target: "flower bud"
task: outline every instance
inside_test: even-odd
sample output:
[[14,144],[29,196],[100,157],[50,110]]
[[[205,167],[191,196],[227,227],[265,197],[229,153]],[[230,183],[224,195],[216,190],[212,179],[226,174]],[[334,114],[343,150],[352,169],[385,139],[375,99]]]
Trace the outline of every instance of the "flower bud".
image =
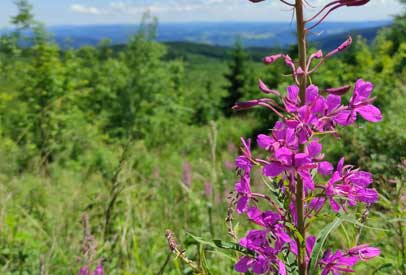
[[343,0],[339,2],[343,5],[350,6],[359,6],[367,4],[370,1],[368,0]]
[[262,103],[273,102],[273,100],[269,98],[262,98],[264,99],[251,100],[244,102],[238,102],[231,108],[234,110],[242,110],[251,108],[256,106]]
[[342,51],[349,47],[352,43],[352,39],[351,36],[349,36],[346,41],[341,44],[337,49],[338,51]]
[[269,56],[268,56],[263,59],[263,62],[266,64],[271,64],[284,55],[281,54],[277,54]]
[[296,75],[303,75],[304,73],[303,69],[300,67],[299,66],[296,72]]
[[269,89],[265,83],[261,80],[259,80],[259,84],[258,84],[261,91],[267,94],[273,94],[279,96],[280,96],[280,93],[279,92],[275,90]]
[[351,85],[345,85],[345,86],[334,88],[330,88],[326,89],[326,91],[327,93],[335,95],[339,95],[339,96],[343,95],[348,92],[351,88]]

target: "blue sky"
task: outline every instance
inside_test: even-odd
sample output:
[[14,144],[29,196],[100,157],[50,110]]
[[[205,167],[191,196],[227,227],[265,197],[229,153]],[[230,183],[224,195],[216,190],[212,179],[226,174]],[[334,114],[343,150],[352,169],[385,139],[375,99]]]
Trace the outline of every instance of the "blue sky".
[[[72,25],[126,23],[138,23],[143,13],[148,10],[159,18],[160,22],[201,21],[289,21],[291,17],[291,12],[277,0],[269,0],[254,5],[247,0],[30,0],[34,7],[34,11],[37,19],[49,25]],[[402,7],[396,0],[372,0],[367,5],[361,8],[343,8],[330,17],[331,21],[375,20],[388,19],[393,15],[398,13]],[[7,26],[11,15],[15,14],[14,0],[1,0],[0,7],[0,26]],[[320,7],[329,0],[308,0],[313,6]],[[310,9],[309,15],[318,9]]]

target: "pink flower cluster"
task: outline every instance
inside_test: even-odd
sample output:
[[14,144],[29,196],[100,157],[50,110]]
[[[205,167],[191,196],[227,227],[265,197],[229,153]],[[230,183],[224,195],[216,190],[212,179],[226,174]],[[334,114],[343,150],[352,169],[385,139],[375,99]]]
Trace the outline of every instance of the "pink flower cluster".
[[[346,213],[350,208],[360,204],[368,206],[378,200],[378,192],[370,186],[374,180],[371,174],[344,163],[343,157],[336,166],[325,160],[322,151],[322,145],[317,137],[324,134],[332,134],[337,137],[336,127],[353,125],[359,116],[370,122],[378,122],[382,120],[381,112],[373,103],[376,98],[371,98],[373,84],[362,79],[357,79],[348,105],[343,105],[342,96],[352,88],[347,86],[322,90],[314,85],[308,85],[304,98],[300,98],[297,78],[303,71],[302,67],[297,68],[288,55],[278,54],[264,58],[265,64],[270,64],[279,59],[284,59],[285,63],[292,69],[295,85],[289,86],[285,95],[267,87],[263,81],[259,81],[259,89],[271,97],[237,103],[233,108],[237,110],[260,106],[274,111],[280,118],[269,134],[259,134],[255,143],[267,154],[267,157],[257,158],[251,152],[251,140],[242,140],[242,153],[235,162],[240,178],[234,187],[237,195],[236,209],[239,214],[246,214],[249,220],[261,228],[251,230],[240,241],[240,245],[250,250],[253,254],[241,257],[235,267],[238,272],[252,272],[256,274],[288,274],[283,258],[286,253],[299,254],[295,234],[287,224],[297,225],[297,211],[295,207],[297,182],[303,182],[305,197],[304,213],[306,221],[319,213],[324,206],[330,205],[332,211]],[[380,250],[364,244],[344,251],[340,250],[333,253],[328,249],[317,264],[324,275],[331,273],[335,275],[352,272],[352,267],[359,261],[368,260],[380,254]],[[259,168],[264,176],[272,181],[282,194],[282,199],[277,201],[266,194],[252,192],[251,184],[252,170]],[[309,261],[315,241],[315,236],[308,236],[306,240],[306,260]],[[311,60],[323,58],[323,54],[319,51],[310,56],[306,70],[311,71],[310,66]],[[272,210],[261,211],[259,201],[264,200],[272,206]],[[349,46],[351,38],[333,52],[333,54]],[[324,58],[329,58],[331,54]]]
[[91,271],[89,267],[85,266],[80,269],[78,275],[104,275],[104,269],[102,265],[98,265],[93,272],[92,274]]

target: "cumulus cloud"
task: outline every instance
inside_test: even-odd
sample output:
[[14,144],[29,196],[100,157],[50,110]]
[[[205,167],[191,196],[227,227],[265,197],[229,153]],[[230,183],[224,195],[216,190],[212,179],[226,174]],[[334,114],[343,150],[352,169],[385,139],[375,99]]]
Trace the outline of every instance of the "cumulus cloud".
[[[149,11],[164,21],[193,21],[197,20],[212,21],[221,21],[225,20],[240,21],[287,21],[291,19],[292,13],[288,8],[279,1],[265,1],[254,5],[246,0],[113,0],[108,4],[97,6],[88,6],[77,3],[70,6],[71,11],[78,13],[105,17],[127,20],[131,20],[140,17],[144,12]],[[400,5],[394,0],[374,0],[363,8],[363,12],[361,18],[358,8],[343,9],[333,14],[329,20],[373,20],[387,18],[396,12]],[[312,0],[311,4],[317,8],[308,10],[308,15],[312,14],[330,0]]]
[[99,15],[99,14],[120,15],[134,15],[141,14],[147,10],[153,13],[159,14],[168,13],[190,12],[194,11],[212,9],[227,8],[239,6],[237,5],[242,3],[235,0],[175,0],[159,1],[155,0],[142,3],[131,2],[127,1],[114,1],[106,6],[99,7],[87,6],[80,4],[72,4],[70,10],[77,13]]
[[92,14],[96,15],[101,13],[100,9],[99,9],[95,7],[87,6],[79,4],[72,4],[70,8],[73,12],[85,14]]

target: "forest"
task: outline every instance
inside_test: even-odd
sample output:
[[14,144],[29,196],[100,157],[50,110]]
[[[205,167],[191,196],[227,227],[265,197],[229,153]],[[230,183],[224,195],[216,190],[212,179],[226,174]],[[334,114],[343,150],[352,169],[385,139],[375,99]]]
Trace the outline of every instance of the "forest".
[[[155,274],[198,274],[181,257],[186,257],[198,265],[203,274],[239,274],[233,269],[238,254],[225,244],[233,243],[226,224],[230,201],[236,178],[234,161],[240,150],[240,137],[255,139],[257,134],[268,130],[278,117],[263,110],[234,111],[230,108],[237,102],[260,97],[258,78],[280,91],[284,91],[289,84],[288,70],[282,62],[268,67],[260,62],[260,54],[276,54],[278,49],[247,50],[237,38],[234,48],[163,44],[155,41],[157,20],[146,14],[138,31],[127,44],[118,46],[104,40],[97,47],[61,48],[36,18],[28,1],[17,1],[18,13],[10,19],[15,30],[0,37],[0,275],[53,274],[77,274],[84,265],[103,265],[106,275]],[[354,236],[381,249],[382,253],[373,263],[357,265],[356,274],[406,274],[406,63],[406,12],[402,11],[389,26],[381,29],[371,43],[359,35],[348,50],[332,58],[312,80],[324,88],[334,87],[361,78],[374,80],[376,104],[382,111],[384,120],[374,126],[364,123],[349,127],[337,137],[323,137],[327,160],[336,160],[344,154],[347,161],[375,174],[374,188],[379,192],[379,202],[370,208],[359,209],[358,214],[334,231],[331,241],[349,247]],[[177,258],[168,247],[166,232],[167,228],[184,251]],[[236,216],[234,222],[236,234],[242,236],[248,227],[247,223]],[[324,212],[317,218],[322,222],[331,218],[332,213]],[[292,58],[296,57],[296,46],[284,49]],[[226,241],[219,246],[219,239]]]

